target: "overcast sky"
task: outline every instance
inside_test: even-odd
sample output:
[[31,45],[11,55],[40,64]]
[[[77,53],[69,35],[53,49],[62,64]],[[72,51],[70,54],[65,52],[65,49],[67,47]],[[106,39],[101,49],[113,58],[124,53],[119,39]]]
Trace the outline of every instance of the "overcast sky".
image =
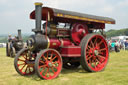
[[22,33],[32,33],[31,31],[35,26],[34,20],[30,20],[29,17],[29,15],[34,8],[35,8],[34,5],[35,2],[40,2],[44,3],[45,6],[47,6],[55,8],[62,9],[66,10],[79,12],[83,13],[96,15],[100,16],[104,16],[112,18],[116,20],[116,24],[115,25],[111,25],[111,24],[106,25],[106,30],[113,29],[115,29],[128,28],[128,0],[0,0],[0,34],[6,34],[17,33],[17,29],[22,29]]

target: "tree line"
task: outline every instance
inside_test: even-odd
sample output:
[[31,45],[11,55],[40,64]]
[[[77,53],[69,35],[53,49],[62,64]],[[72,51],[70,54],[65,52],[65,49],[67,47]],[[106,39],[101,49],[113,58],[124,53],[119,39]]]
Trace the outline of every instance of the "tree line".
[[115,36],[119,36],[123,35],[128,36],[128,28],[124,28],[126,29],[114,30],[113,29],[106,31],[108,32],[105,32],[107,37],[109,38]]

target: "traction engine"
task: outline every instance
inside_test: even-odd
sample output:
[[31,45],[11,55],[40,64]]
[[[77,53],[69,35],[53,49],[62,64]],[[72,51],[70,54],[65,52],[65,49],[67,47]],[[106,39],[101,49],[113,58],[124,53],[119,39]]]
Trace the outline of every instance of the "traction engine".
[[[30,14],[30,18],[35,20],[35,29],[31,30],[36,33],[34,34],[36,35],[31,35],[29,39],[26,41],[27,45],[27,47],[22,49],[16,56],[14,61],[14,65],[17,72],[21,75],[30,75],[36,73],[40,78],[45,79],[53,79],[57,77],[61,71],[62,67],[66,69],[75,69],[79,67],[80,65],[84,68],[83,69],[89,72],[96,72],[104,70],[108,62],[109,54],[107,43],[104,37],[103,30],[105,27],[105,23],[111,24],[115,24],[115,20],[106,17],[102,17],[91,15],[74,12],[62,10],[46,7],[42,7],[42,3],[35,3],[35,10]],[[101,30],[101,34],[94,33],[95,30]],[[46,21],[45,22],[42,26],[41,24],[42,24],[42,20]],[[65,24],[62,27],[61,24]]]
[[18,35],[14,37],[16,38],[11,39],[10,38],[6,44],[6,54],[9,58],[9,55],[11,57],[15,57],[16,53],[18,53],[18,51],[20,51],[24,46],[23,40],[21,34],[21,30],[19,28],[18,33]]

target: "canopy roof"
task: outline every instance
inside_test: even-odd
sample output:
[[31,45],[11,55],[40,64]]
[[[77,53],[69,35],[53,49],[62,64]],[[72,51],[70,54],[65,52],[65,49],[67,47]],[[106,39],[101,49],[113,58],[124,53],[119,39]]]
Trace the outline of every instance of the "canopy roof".
[[[111,18],[98,16],[86,14],[75,12],[62,10],[53,8],[45,7],[43,7],[42,10],[42,20],[46,20],[47,15],[48,17],[48,13],[49,11],[50,18],[51,20],[59,22],[70,22],[68,23],[73,22],[81,21],[84,22],[91,22],[104,23],[111,24],[115,24],[115,20]],[[31,20],[32,19],[35,19],[35,9],[30,15]]]

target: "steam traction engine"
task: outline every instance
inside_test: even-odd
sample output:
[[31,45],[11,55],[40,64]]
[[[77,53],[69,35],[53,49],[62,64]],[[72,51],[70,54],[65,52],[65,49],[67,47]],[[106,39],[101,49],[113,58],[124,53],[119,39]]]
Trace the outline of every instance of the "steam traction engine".
[[[96,72],[104,70],[108,62],[109,54],[107,43],[103,35],[103,30],[105,27],[105,23],[110,24],[115,24],[115,20],[106,17],[102,17],[85,14],[74,12],[61,10],[47,7],[42,7],[42,3],[35,3],[35,8],[36,8],[30,15],[30,19],[35,19],[36,26],[37,27],[31,31],[35,31],[35,35],[30,36],[30,37],[27,41],[27,48],[23,48],[20,52],[19,51],[15,58],[14,65],[17,72],[22,75],[30,75],[35,73],[36,72],[39,77],[43,79],[53,79],[57,77],[61,71],[62,67],[68,69],[74,69],[80,66],[80,64],[83,68],[83,69],[89,72]],[[97,29],[101,30],[101,34],[98,34],[94,33],[94,30],[99,30]],[[41,27],[41,21],[44,20],[45,22],[42,27],[42,30]],[[60,26],[60,23],[66,24],[64,26]]]
[[21,30],[19,28],[18,32],[18,36],[15,36],[15,38],[11,39],[10,38],[6,44],[6,55],[11,57],[15,57],[16,53],[18,53],[18,51],[20,51],[23,47],[24,45],[21,34]]

